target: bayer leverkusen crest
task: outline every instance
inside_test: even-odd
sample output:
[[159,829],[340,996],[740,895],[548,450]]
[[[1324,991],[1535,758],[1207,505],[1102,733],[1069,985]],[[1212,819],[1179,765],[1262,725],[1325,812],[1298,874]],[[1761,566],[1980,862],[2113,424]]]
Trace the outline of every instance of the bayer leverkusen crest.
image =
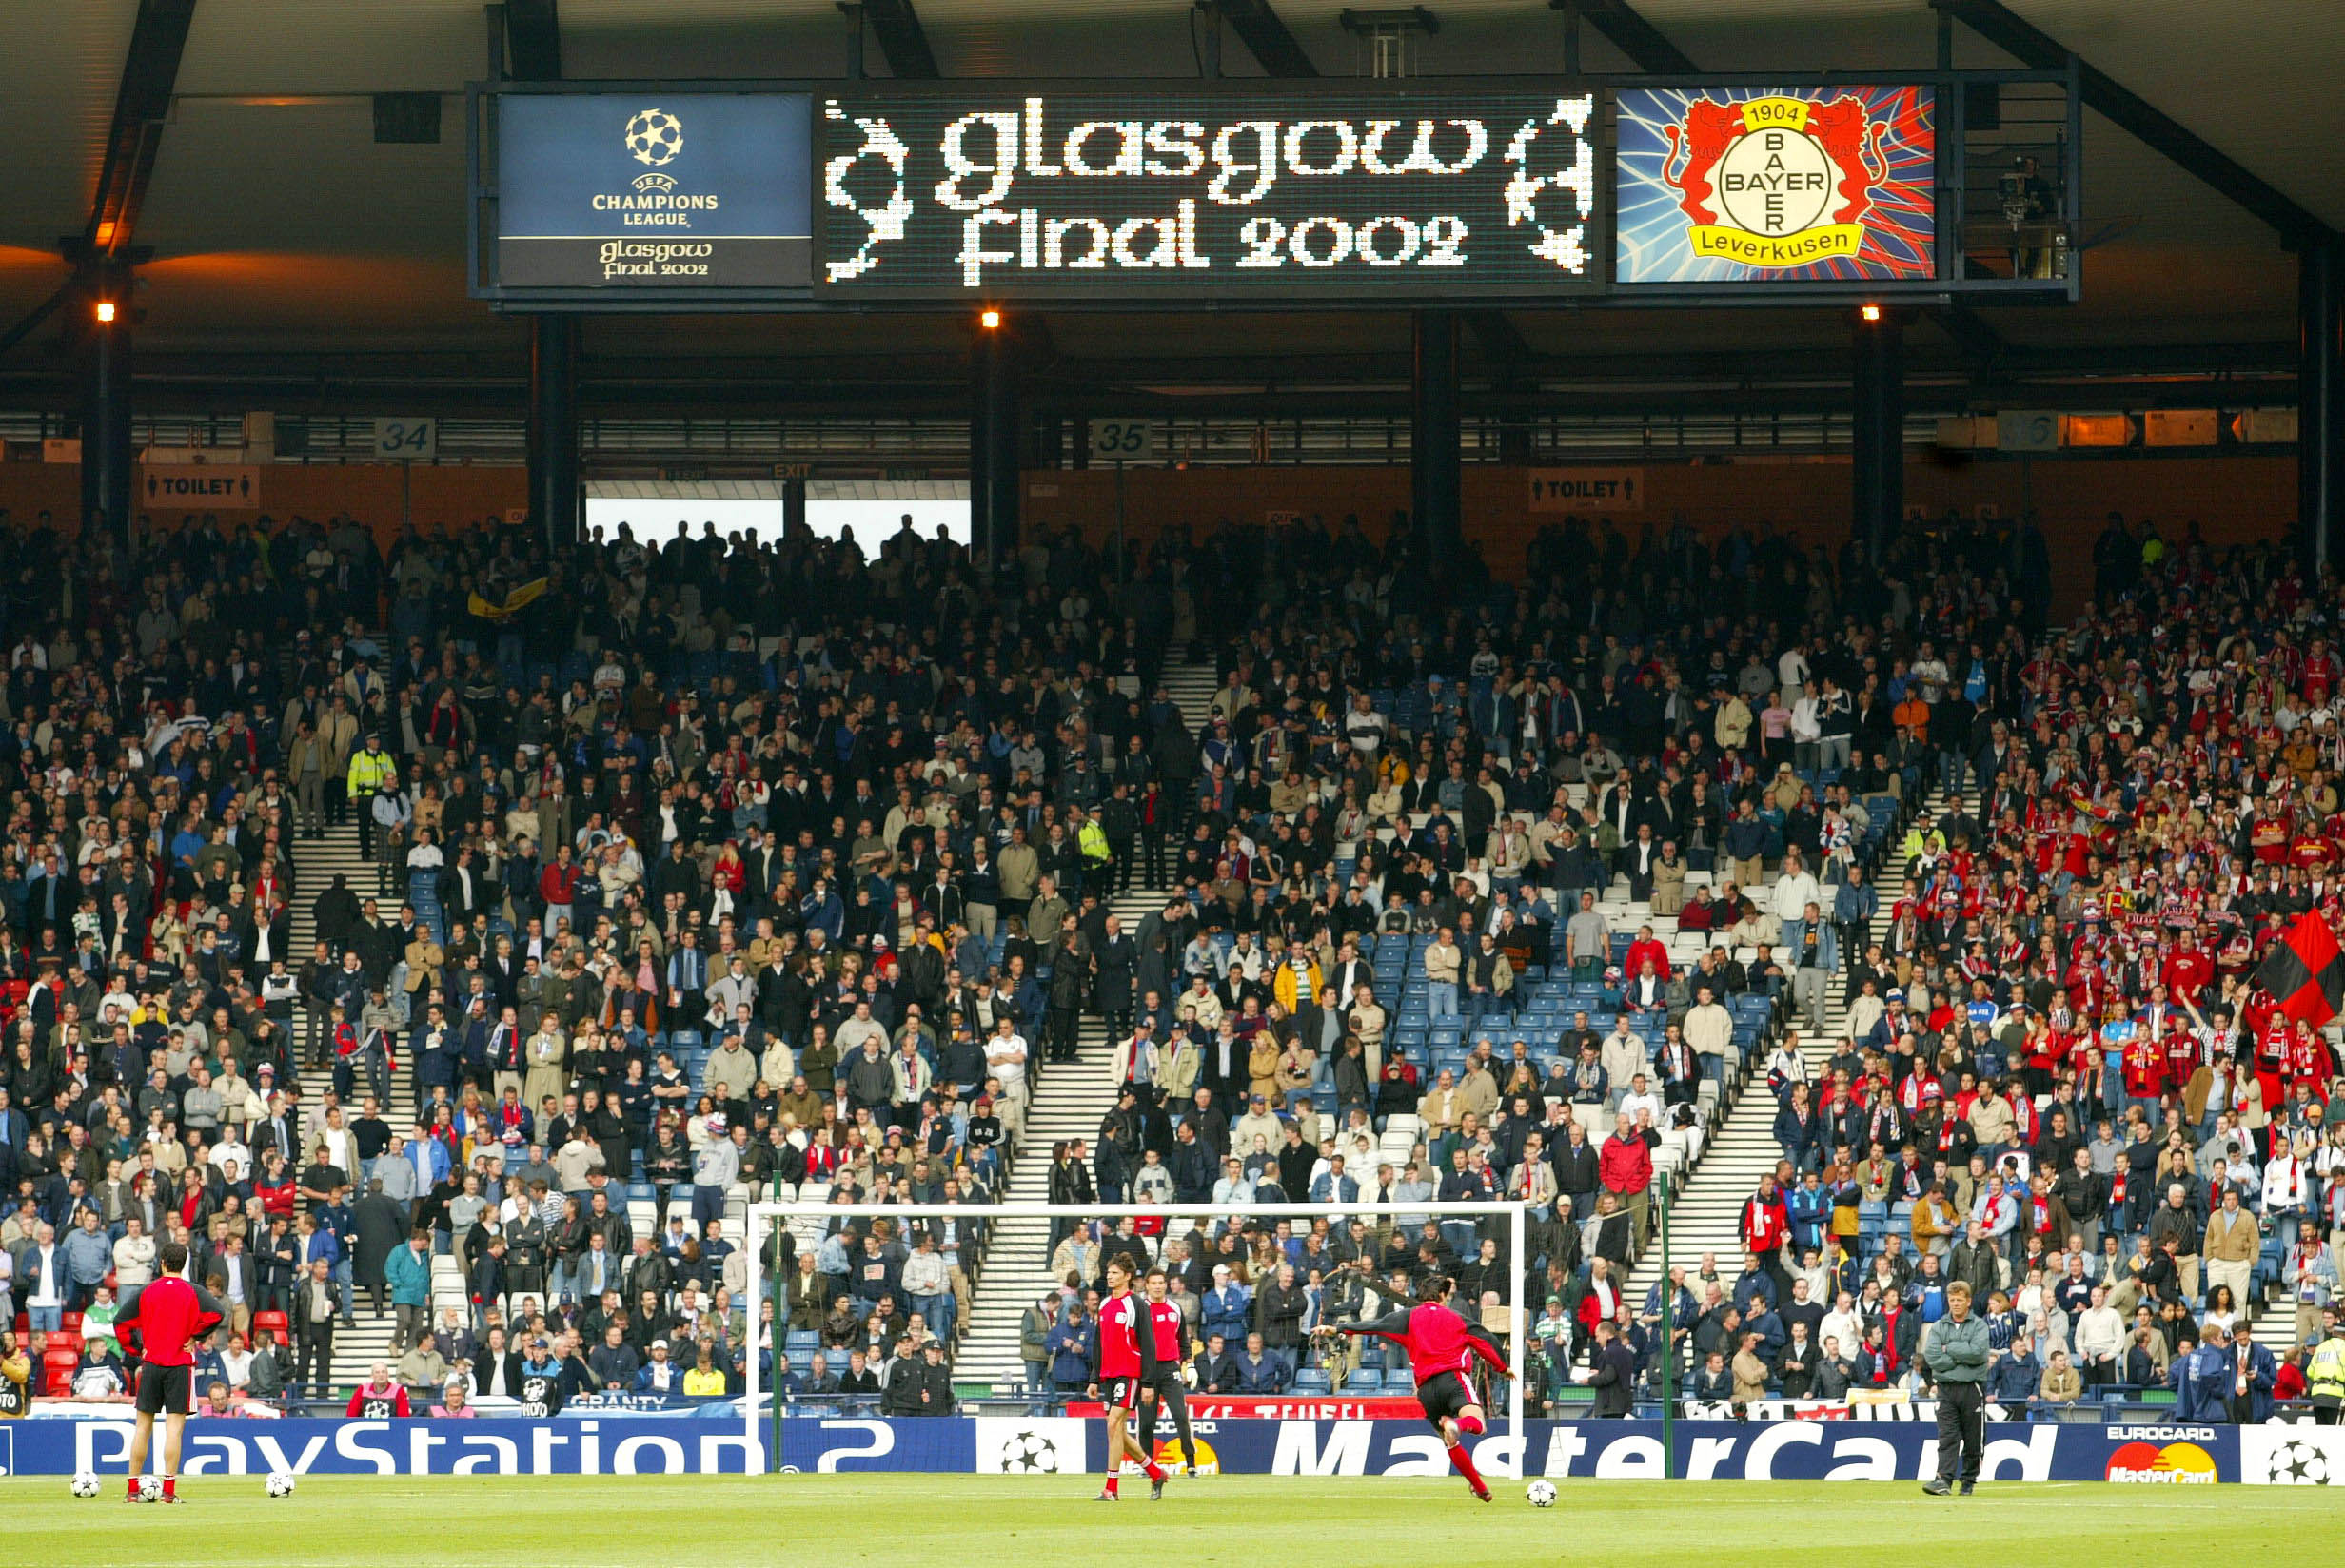
[[1803,89],[1624,89],[1619,95],[1619,278],[1623,283],[1926,278],[1934,276],[1934,141],[1926,88],[1857,87]]
[[1691,221],[1687,238],[1694,252],[1767,269],[1805,265],[1827,257],[1856,257],[1862,249],[1873,189],[1887,174],[1878,147],[1886,127],[1873,123],[1862,99],[1846,96],[1823,103],[1785,97],[1760,98],[1737,104],[1693,103],[1684,127],[1668,127],[1674,155],[1683,130],[1684,157],[1668,183],[1680,192],[1680,206]]

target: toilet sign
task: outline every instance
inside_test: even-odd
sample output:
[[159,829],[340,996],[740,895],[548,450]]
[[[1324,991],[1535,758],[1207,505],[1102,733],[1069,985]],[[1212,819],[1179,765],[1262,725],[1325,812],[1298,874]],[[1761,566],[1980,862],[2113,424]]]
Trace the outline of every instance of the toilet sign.
[[260,470],[257,466],[234,464],[148,464],[141,466],[140,492],[144,504],[152,507],[181,506],[213,510],[254,510],[260,507]]
[[1641,468],[1536,468],[1528,470],[1528,510],[1535,513],[1600,513],[1643,511],[1645,505],[1645,476]]

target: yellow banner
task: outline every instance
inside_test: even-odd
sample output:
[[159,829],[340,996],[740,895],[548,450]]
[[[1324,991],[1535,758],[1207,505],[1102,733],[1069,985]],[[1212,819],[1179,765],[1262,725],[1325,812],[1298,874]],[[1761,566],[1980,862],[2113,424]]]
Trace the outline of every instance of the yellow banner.
[[1741,105],[1741,115],[1745,130],[1754,131],[1765,128],[1788,129],[1804,132],[1813,105],[1810,101],[1779,97],[1749,100]]
[[1786,236],[1764,236],[1727,225],[1694,225],[1687,230],[1689,243],[1696,255],[1724,259],[1744,265],[1763,267],[1789,267],[1808,265],[1826,258],[1856,256],[1861,251],[1866,233],[1862,224],[1822,225]]
[[541,597],[547,590],[548,578],[539,578],[514,588],[499,600],[488,599],[476,590],[468,593],[467,605],[471,615],[497,622],[508,619]]

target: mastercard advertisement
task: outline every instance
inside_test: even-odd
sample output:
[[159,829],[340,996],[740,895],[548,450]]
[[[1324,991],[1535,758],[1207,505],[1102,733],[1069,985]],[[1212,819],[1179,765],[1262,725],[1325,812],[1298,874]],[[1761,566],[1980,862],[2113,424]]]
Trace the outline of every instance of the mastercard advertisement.
[[2121,1444],[2110,1454],[2105,1476],[2110,1482],[2147,1484],[2214,1484],[2218,1480],[2216,1460],[2204,1448],[2190,1442],[2157,1443],[2138,1441]]

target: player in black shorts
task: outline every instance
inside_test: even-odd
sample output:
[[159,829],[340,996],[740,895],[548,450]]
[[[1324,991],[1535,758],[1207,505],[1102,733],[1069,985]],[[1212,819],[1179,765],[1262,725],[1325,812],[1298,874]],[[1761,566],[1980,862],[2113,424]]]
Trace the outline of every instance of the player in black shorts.
[[135,1411],[148,1416],[187,1416],[192,1410],[193,1367],[189,1366],[142,1363],[136,1377]]
[[1186,1323],[1179,1310],[1167,1301],[1168,1278],[1163,1267],[1153,1267],[1144,1279],[1150,1329],[1155,1338],[1156,1376],[1141,1390],[1138,1432],[1153,1446],[1159,1410],[1171,1412],[1183,1450],[1186,1471],[1192,1476],[1197,1472],[1196,1449],[1186,1400],[1189,1364],[1185,1354]]
[[1453,1421],[1468,1410],[1477,1407],[1480,1401],[1459,1374],[1444,1371],[1417,1387],[1417,1399],[1429,1421],[1438,1430],[1446,1431],[1445,1422]]

